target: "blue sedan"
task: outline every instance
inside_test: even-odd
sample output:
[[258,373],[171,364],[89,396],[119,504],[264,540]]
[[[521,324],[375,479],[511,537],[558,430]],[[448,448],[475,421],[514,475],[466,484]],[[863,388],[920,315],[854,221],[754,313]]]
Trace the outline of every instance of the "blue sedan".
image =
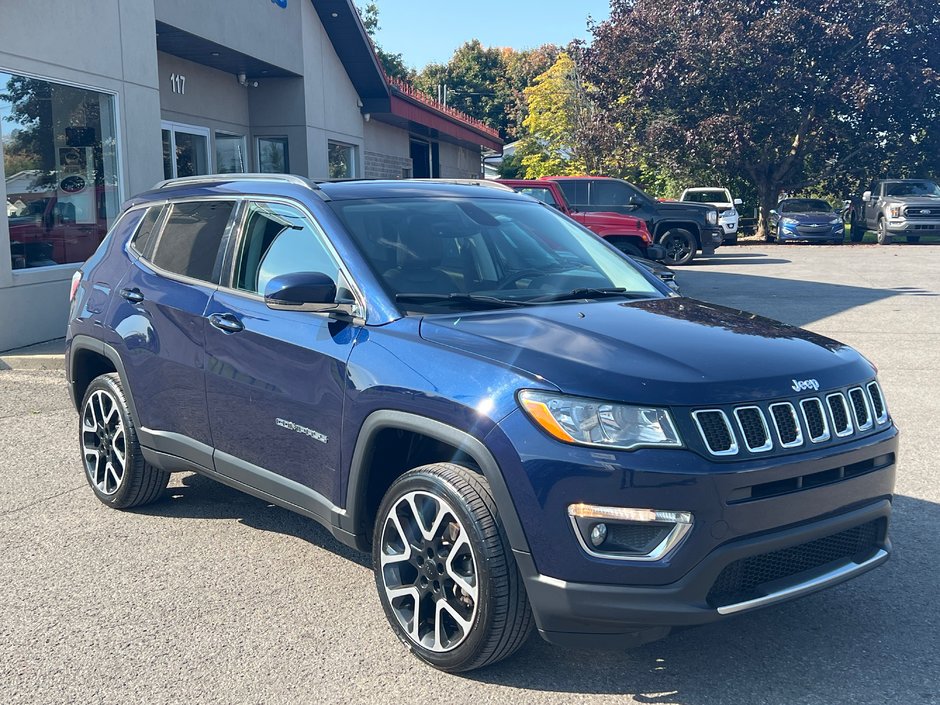
[[820,199],[798,198],[788,198],[780,201],[776,209],[771,211],[771,223],[775,233],[775,238],[778,243],[802,241],[809,242],[827,242],[833,244],[842,244],[844,237],[844,225],[841,218],[826,201]]

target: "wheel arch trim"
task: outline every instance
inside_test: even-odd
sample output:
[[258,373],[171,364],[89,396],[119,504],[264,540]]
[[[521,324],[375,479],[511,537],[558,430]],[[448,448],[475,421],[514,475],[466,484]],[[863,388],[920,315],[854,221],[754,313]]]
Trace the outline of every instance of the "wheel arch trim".
[[122,359],[116,349],[103,341],[87,335],[77,334],[71,340],[67,360],[67,367],[68,383],[72,392],[73,402],[77,411],[80,411],[81,399],[76,398],[74,387],[76,374],[75,376],[76,352],[83,350],[88,350],[105,358],[113,365],[122,383],[123,390],[135,428],[140,429],[141,425],[133,395],[133,391],[128,383],[126,371]]
[[368,475],[376,437],[381,430],[394,429],[421,434],[456,447],[468,455],[477,465],[488,483],[497,506],[502,523],[511,547],[514,551],[529,552],[528,544],[514,504],[496,459],[482,442],[467,432],[437,420],[407,412],[395,410],[379,410],[371,413],[362,424],[351,460],[346,493],[345,512],[339,516],[340,528],[358,536],[364,546],[370,538],[363,535],[361,524],[365,516],[365,504],[369,479]]

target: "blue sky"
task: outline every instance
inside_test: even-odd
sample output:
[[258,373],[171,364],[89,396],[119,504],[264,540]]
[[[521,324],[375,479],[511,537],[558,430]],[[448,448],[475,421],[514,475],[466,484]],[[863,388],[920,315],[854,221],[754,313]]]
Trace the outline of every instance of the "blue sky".
[[[406,64],[420,70],[429,62],[445,63],[459,45],[474,38],[478,39],[486,46],[511,47],[517,50],[539,46],[546,43],[567,44],[572,38],[589,38],[586,28],[588,14],[597,22],[609,17],[609,0],[451,0],[377,0],[380,29],[375,39],[387,51],[402,54]],[[356,0],[357,6],[364,7],[369,0]]]

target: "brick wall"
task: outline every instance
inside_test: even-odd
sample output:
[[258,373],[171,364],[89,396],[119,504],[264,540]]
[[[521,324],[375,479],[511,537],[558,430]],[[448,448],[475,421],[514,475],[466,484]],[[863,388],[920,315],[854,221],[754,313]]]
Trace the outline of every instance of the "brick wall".
[[403,178],[403,170],[407,170],[407,175],[411,176],[412,162],[410,158],[384,154],[375,152],[364,151],[364,178],[373,178],[398,179]]

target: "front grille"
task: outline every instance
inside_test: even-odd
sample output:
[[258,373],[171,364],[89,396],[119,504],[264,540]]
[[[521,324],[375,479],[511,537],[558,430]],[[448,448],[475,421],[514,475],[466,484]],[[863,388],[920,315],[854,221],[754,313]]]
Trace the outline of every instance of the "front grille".
[[737,444],[726,415],[720,410],[705,410],[692,413],[709,451],[715,455],[722,455],[733,454],[737,452]]
[[762,412],[758,406],[738,407],[734,412],[748,450],[752,452],[763,452],[769,450],[773,447],[768,428]]
[[[839,561],[864,560],[877,550],[884,528],[884,520],[879,519],[830,536],[818,539],[796,546],[738,560],[725,567],[718,577],[707,595],[707,603],[715,608],[747,601],[762,596],[761,586],[797,576],[801,573]],[[797,578],[791,584],[800,582]]]
[[856,426],[861,431],[871,428],[872,422],[867,400],[863,389],[859,387],[849,391],[849,399],[851,400]]
[[833,430],[836,436],[842,437],[852,433],[852,423],[850,419],[847,404],[844,395],[840,393],[827,395],[827,400],[833,423]]
[[861,386],[791,401],[779,401],[767,404],[756,403],[729,408],[693,409],[692,416],[708,452],[716,456],[732,456],[744,451],[755,454],[778,450],[796,449],[811,444],[820,444],[869,431],[890,421],[882,393],[876,380]]
[[[905,209],[905,218],[909,219],[924,218],[940,218],[940,207],[920,206],[910,206]],[[927,211],[926,213],[922,211]]]

